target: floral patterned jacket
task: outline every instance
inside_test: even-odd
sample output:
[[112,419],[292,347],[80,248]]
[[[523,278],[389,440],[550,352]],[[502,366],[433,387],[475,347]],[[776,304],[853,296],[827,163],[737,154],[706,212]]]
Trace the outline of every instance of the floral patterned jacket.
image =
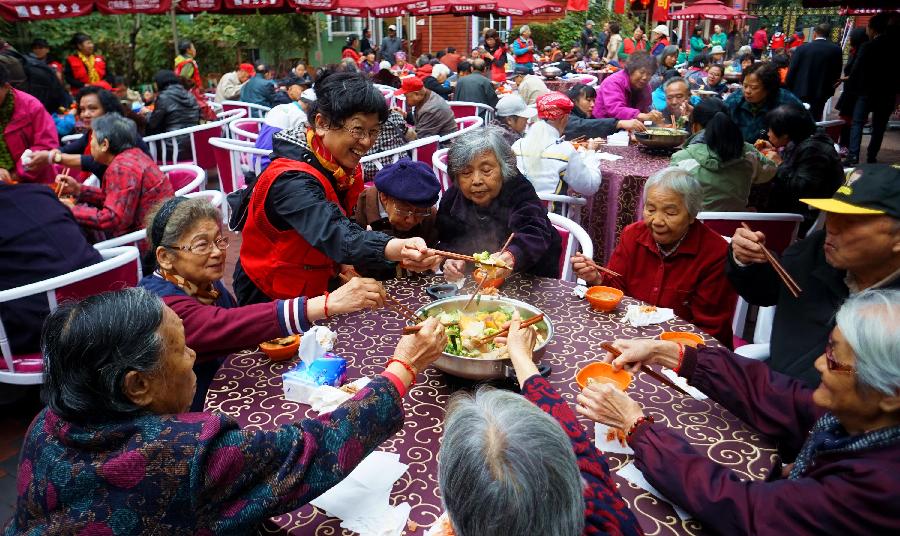
[[349,474],[364,457],[401,428],[403,421],[402,399],[390,380],[378,375],[361,391],[333,412],[268,431],[241,430],[233,419],[222,414],[190,413],[175,415],[150,415],[99,425],[82,425],[64,421],[47,408],[36,417],[26,436],[19,467],[17,511],[4,534],[164,534],[168,536],[195,534],[249,534],[266,518],[293,510],[322,494]]

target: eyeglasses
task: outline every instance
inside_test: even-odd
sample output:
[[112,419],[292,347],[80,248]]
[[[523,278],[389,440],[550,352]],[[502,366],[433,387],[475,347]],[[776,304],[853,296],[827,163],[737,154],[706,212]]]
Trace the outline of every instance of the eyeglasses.
[[432,215],[432,209],[425,209],[417,211],[413,211],[401,209],[393,207],[389,210],[395,215],[401,217],[405,217],[426,218]]
[[855,373],[855,369],[853,366],[842,363],[836,360],[833,353],[833,342],[830,337],[826,344],[825,349],[826,364],[829,371],[836,372],[842,372]]
[[223,251],[227,249],[229,245],[229,239],[226,237],[221,237],[211,243],[204,240],[193,244],[189,246],[168,245],[163,247],[185,251],[189,252],[196,255],[208,255],[212,253],[214,246]]
[[378,138],[381,132],[381,128],[372,129],[367,131],[360,127],[347,128],[342,126],[335,129],[336,130],[343,130],[349,133],[355,139],[360,141],[367,138],[374,141]]

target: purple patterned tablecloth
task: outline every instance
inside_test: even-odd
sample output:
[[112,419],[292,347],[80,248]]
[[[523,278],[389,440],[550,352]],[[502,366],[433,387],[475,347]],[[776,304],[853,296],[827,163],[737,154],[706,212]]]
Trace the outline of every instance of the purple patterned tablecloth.
[[671,157],[648,154],[636,145],[625,147],[615,147],[603,146],[602,151],[625,157],[617,161],[601,160],[602,179],[600,188],[588,202],[587,209],[582,217],[582,223],[594,243],[594,259],[605,264],[608,260],[624,227],[638,220],[642,211],[643,195],[643,187],[649,175],[667,166]]
[[[578,390],[574,374],[587,363],[601,358],[600,342],[619,338],[653,337],[665,330],[696,331],[690,323],[677,319],[658,326],[634,328],[620,322],[627,303],[637,303],[627,298],[614,313],[598,313],[572,294],[573,284],[556,280],[514,276],[502,289],[503,294],[532,304],[543,310],[553,322],[555,334],[542,360],[552,368],[550,381],[572,405]],[[405,400],[406,421],[402,430],[379,448],[400,454],[400,461],[410,467],[394,486],[391,503],[408,502],[412,507],[410,518],[421,525],[432,524],[442,511],[437,482],[437,460],[445,408],[454,391],[471,388],[474,384],[429,368]],[[748,479],[763,479],[772,463],[774,451],[735,417],[715,403],[686,397],[639,374],[629,392],[654,418],[679,431],[697,450]],[[247,429],[269,429],[315,415],[305,406],[283,399],[281,376],[295,361],[273,363],[260,353],[228,357],[215,377],[206,399],[207,410],[224,412],[236,418]],[[404,320],[388,309],[365,311],[331,320],[330,326],[338,335],[336,350],[349,361],[349,379],[378,374],[397,343]],[[614,474],[614,480],[648,535],[696,535],[705,533],[698,521],[681,521],[668,504]],[[340,522],[310,506],[270,519],[261,532],[324,536],[352,534],[340,528]],[[430,302],[423,288],[437,281],[435,275],[386,282],[386,290],[406,305],[415,309]],[[616,471],[631,461],[630,455],[608,454],[611,470]],[[582,418],[582,424],[593,434],[593,423]],[[425,529],[406,533],[419,536]]]

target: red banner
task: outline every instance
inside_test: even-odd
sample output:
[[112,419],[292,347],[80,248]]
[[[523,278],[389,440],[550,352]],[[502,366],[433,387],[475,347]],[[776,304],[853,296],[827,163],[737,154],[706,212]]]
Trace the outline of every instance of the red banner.
[[571,11],[588,11],[588,0],[568,0],[566,7],[566,10]]
[[669,0],[654,0],[652,15],[652,20],[662,22],[667,20],[668,18]]
[[171,0],[96,0],[98,10],[105,14],[131,14],[135,13],[154,14],[158,14],[167,13],[171,7]]
[[0,5],[0,15],[6,20],[11,22],[54,19],[80,16],[89,14],[93,9],[94,0],[4,0]]
[[614,0],[614,4],[613,9],[615,13],[620,14],[624,14],[625,12],[625,0]]
[[180,0],[177,5],[177,11],[181,13],[196,13],[209,11],[210,12],[216,12],[220,10],[222,4],[222,0]]
[[250,10],[259,9],[278,8],[284,6],[284,0],[224,0],[224,8],[230,10]]

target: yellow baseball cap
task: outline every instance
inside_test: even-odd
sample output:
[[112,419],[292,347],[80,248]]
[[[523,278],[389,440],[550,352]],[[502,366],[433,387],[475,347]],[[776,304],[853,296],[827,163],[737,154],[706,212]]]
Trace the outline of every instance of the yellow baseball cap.
[[821,199],[799,199],[813,208],[833,213],[856,215],[888,215],[894,218],[900,219],[900,165],[874,164],[860,165],[849,173],[845,184],[839,188],[831,198]]

